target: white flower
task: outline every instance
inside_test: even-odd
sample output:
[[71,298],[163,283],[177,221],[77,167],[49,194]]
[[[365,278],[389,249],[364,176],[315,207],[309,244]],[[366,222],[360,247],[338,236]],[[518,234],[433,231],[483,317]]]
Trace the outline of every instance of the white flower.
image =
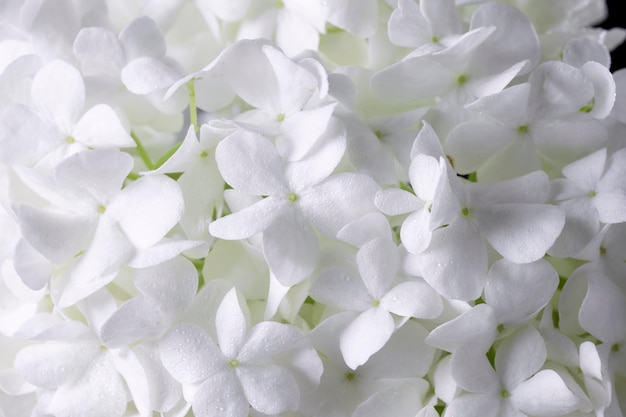
[[215,321],[217,343],[199,326],[188,323],[180,323],[166,334],[160,344],[161,357],[166,368],[175,378],[184,384],[198,384],[191,400],[194,412],[198,417],[219,416],[246,417],[250,406],[260,412],[272,415],[295,410],[299,407],[301,396],[316,386],[322,371],[321,361],[313,349],[307,346],[303,333],[295,327],[273,322],[260,322],[248,331],[248,321],[239,301],[235,288],[227,293],[216,312]]

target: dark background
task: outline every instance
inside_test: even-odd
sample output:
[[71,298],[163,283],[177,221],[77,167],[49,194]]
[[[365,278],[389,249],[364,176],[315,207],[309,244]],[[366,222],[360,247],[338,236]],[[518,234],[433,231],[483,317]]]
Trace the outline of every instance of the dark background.
[[[605,0],[608,7],[608,18],[597,26],[608,29],[618,27],[626,28],[626,14],[618,12],[619,3],[624,1],[622,0]],[[626,43],[622,43],[619,47],[612,51],[611,56],[612,56],[611,71],[613,72],[619,69],[626,67]]]

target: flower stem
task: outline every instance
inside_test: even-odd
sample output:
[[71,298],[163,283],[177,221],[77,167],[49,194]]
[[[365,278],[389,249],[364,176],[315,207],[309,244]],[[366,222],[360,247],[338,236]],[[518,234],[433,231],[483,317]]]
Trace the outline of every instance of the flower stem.
[[136,149],[138,154],[148,170],[152,170],[154,169],[154,165],[150,157],[140,141],[134,132],[132,132],[132,130],[130,134],[136,145]]
[[190,122],[194,127],[194,129],[197,133],[200,129],[198,124],[197,113],[196,97],[195,92],[194,79],[187,82],[187,86],[189,97],[189,108]]

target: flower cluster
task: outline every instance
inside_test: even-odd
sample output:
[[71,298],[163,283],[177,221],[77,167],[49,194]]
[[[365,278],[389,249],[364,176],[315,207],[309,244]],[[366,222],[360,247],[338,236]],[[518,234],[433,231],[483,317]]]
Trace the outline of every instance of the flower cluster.
[[621,417],[626,415],[626,70],[610,72],[610,51],[626,39],[626,30],[593,28],[607,14],[604,0],[537,1],[510,0],[2,0],[0,10],[0,417],[439,417]]

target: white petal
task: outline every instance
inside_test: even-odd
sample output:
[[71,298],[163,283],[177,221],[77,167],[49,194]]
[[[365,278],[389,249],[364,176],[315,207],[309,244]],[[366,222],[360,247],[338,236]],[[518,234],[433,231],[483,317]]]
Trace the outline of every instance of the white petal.
[[35,75],[32,85],[32,94],[34,103],[40,113],[50,122],[55,124],[63,134],[69,135],[74,125],[78,119],[83,109],[85,97],[85,89],[83,79],[78,70],[66,62],[59,60],[53,60],[45,66]]
[[245,396],[252,407],[258,411],[265,414],[273,415],[296,410],[300,401],[300,393],[296,382],[294,378],[286,368],[272,364],[261,366],[243,366],[236,370],[240,380]]
[[344,29],[360,38],[368,38],[374,35],[378,28],[378,18],[379,14],[378,3],[373,0],[338,0],[326,5],[327,15],[328,21],[334,25]]
[[283,163],[274,146],[265,138],[259,134],[246,131],[239,131],[232,134],[220,142],[216,149],[216,160],[220,171],[225,181],[235,188],[253,195],[288,195],[288,189],[283,169]]
[[372,375],[377,377],[394,378],[411,378],[424,376],[430,369],[435,357],[435,349],[425,343],[425,339],[428,334],[427,330],[415,320],[411,320],[406,322],[403,326],[396,330],[382,350],[373,355],[359,370],[362,375]]
[[402,316],[429,319],[437,318],[443,312],[443,303],[440,296],[428,285],[422,281],[405,281],[392,288],[381,300],[381,306],[390,312]]
[[215,318],[217,338],[218,343],[223,354],[228,358],[235,358],[244,342],[247,331],[247,320],[241,308],[239,297],[237,292],[234,288],[227,293],[217,309]]
[[547,353],[544,341],[539,332],[533,326],[528,326],[519,330],[513,335],[505,339],[496,352],[495,367],[504,388],[511,390],[530,377],[538,371],[543,365],[547,357]]
[[317,265],[319,248],[318,239],[309,223],[303,216],[300,210],[296,207],[291,206],[283,212],[279,218],[266,228],[263,234],[263,253],[270,269],[274,273],[281,284],[292,286],[301,282],[311,274]]
[[[280,133],[276,139],[276,147],[283,158],[290,161],[296,161],[302,159],[307,153],[311,152],[313,148],[328,128],[334,134],[338,131],[344,136],[343,127],[335,122],[333,126],[329,126],[332,114],[336,104],[333,103],[328,105],[314,109],[299,111],[291,115],[287,116],[280,126]],[[332,158],[326,163],[331,164],[340,162],[335,155],[335,158]]]
[[366,215],[349,223],[338,232],[336,237],[340,240],[351,244],[356,247],[360,247],[367,242],[377,237],[383,237],[388,239],[392,239],[392,232],[387,218],[384,214],[375,212]]
[[132,246],[120,229],[118,225],[113,223],[109,218],[103,217],[99,223],[91,243],[85,252],[81,254],[71,272],[69,279],[64,288],[60,289],[58,302],[59,306],[68,307],[99,290],[112,281],[125,261],[132,255]]
[[[294,56],[306,50],[317,50],[319,45],[319,33],[308,20],[308,15],[304,18],[286,8],[278,12],[276,20],[276,31],[275,36],[276,44],[289,56]],[[294,4],[302,3],[301,1]],[[286,0],[288,4],[290,0]]]
[[129,390],[135,406],[141,415],[146,415],[151,412],[152,408],[150,394],[150,383],[149,378],[144,368],[143,362],[135,355],[132,350],[124,349],[115,355],[111,355],[116,369],[123,378]]
[[[301,110],[310,98],[313,92],[318,86],[317,80],[313,74],[303,67],[295,63],[279,50],[273,46],[266,45],[262,49],[274,71],[275,76],[279,83],[278,88],[279,111],[285,114]],[[292,33],[291,36],[297,36]]]
[[563,228],[565,221],[565,214],[560,208],[548,205],[532,204],[503,204],[492,207],[488,206],[476,208],[474,217],[479,224],[480,230],[490,244],[501,254],[506,258],[517,263],[526,263],[535,261],[541,258],[554,243]]
[[541,371],[511,391],[511,401],[522,411],[530,415],[541,417],[553,417],[565,415],[575,410],[579,407],[579,399],[567,387],[559,375],[553,370],[548,369]]
[[[105,417],[117,417],[123,414],[127,404],[125,386],[116,370],[109,354],[100,354],[90,366],[83,378],[72,384],[67,384],[58,389],[50,405],[50,414],[61,416],[94,415]],[[81,401],[75,400],[81,397]]]
[[[392,65],[376,73],[371,79],[372,91],[384,101],[391,104],[412,105],[419,105],[432,98],[443,94],[451,85],[453,77],[448,75],[450,71],[441,64],[426,57],[413,57]],[[425,83],[418,81],[426,79],[432,82]]]
[[500,388],[500,384],[497,374],[489,362],[484,350],[479,346],[472,344],[465,344],[453,352],[451,361],[452,375],[457,384],[465,390],[476,393],[489,393],[498,392]]
[[381,189],[376,195],[375,200],[375,205],[384,213],[390,216],[394,216],[409,213],[417,210],[422,207],[421,201],[412,193],[396,188]]
[[234,372],[229,370],[210,377],[199,387],[197,392],[192,401],[193,411],[196,416],[201,417],[246,417],[249,413],[249,404],[244,394],[240,383]]
[[494,65],[489,64],[493,73],[499,72],[520,61],[529,60],[522,73],[528,73],[540,60],[540,44],[536,31],[528,17],[517,8],[504,3],[492,3],[482,5],[472,15],[470,29],[494,25],[497,25],[497,29],[489,39],[473,54],[472,59],[482,63],[498,62]]
[[301,330],[294,326],[270,321],[266,321],[256,324],[250,331],[246,340],[239,353],[238,359],[242,362],[261,362],[266,361],[269,357],[280,354],[301,346],[305,336]]
[[29,244],[53,263],[61,264],[69,260],[75,255],[87,247],[95,231],[95,223],[93,218],[72,215],[52,213],[26,205],[20,205],[16,211],[19,221],[22,235]]
[[468,343],[476,344],[481,346],[484,353],[488,350],[495,338],[496,332],[497,322],[492,308],[485,304],[479,304],[457,317],[443,324],[431,331],[425,341],[431,346],[451,352],[455,351],[459,347]]
[[586,62],[582,67],[583,73],[590,79],[594,86],[595,92],[592,110],[589,112],[590,116],[599,119],[604,119],[609,115],[615,102],[616,90],[615,82],[611,73],[608,68],[597,62]]
[[611,345],[622,342],[626,336],[626,330],[623,324],[626,323],[626,298],[621,290],[612,280],[597,272],[590,272],[588,275],[588,286],[587,293],[582,303],[578,316],[581,327],[606,344]]
[[86,27],[82,28],[74,40],[73,47],[74,54],[80,61],[82,72],[85,76],[98,75],[104,75],[115,81],[119,76],[119,72],[125,63],[126,60],[122,46],[116,35],[105,29],[98,27]]
[[372,355],[380,350],[388,341],[394,331],[395,325],[392,316],[386,311],[380,308],[370,308],[358,316],[344,331],[340,337],[340,348],[345,362],[351,369],[355,369],[359,366],[364,364]]
[[411,181],[411,185],[414,190],[417,197],[423,201],[432,201],[434,198],[435,191],[438,185],[442,170],[439,162],[437,158],[427,155],[416,155],[412,160],[409,169],[409,177]]
[[123,303],[119,308],[102,327],[100,336],[103,343],[110,348],[118,348],[129,345],[134,342],[143,339],[158,338],[162,330],[162,325],[165,318],[157,307],[155,302],[149,298],[144,296],[137,296]]
[[600,222],[608,224],[621,223],[626,222],[626,195],[621,193],[599,193],[594,197],[592,201],[596,209],[597,209]]
[[516,264],[505,259],[501,259],[493,263],[488,273],[484,293],[485,301],[493,308],[499,323],[514,324],[520,323],[539,311],[546,306],[551,299],[559,284],[558,272],[546,261],[542,259],[528,264]]
[[131,61],[122,69],[121,76],[121,80],[128,90],[133,93],[143,95],[168,88],[182,77],[180,73],[162,60],[150,57],[141,57]]
[[27,381],[36,386],[50,389],[79,379],[84,373],[90,364],[101,351],[95,343],[89,342],[60,343],[51,342],[43,344],[37,344],[25,347],[15,357],[14,366]]
[[278,218],[290,209],[289,204],[286,200],[270,196],[255,203],[249,207],[213,221],[209,226],[209,231],[212,236],[222,239],[233,240],[245,239],[253,236],[265,230]]
[[301,195],[298,202],[306,216],[313,224],[319,232],[334,238],[339,230],[351,221],[359,218],[369,213],[378,211],[374,205],[375,194],[379,190],[379,186],[368,176],[347,172],[334,175]]
[[159,350],[162,362],[166,369],[174,378],[183,383],[193,383],[205,379],[218,372],[227,368],[227,360],[223,356],[215,343],[203,329],[196,325],[189,323],[181,323],[174,327],[164,335],[159,345]]
[[370,307],[373,301],[371,296],[364,285],[362,279],[354,272],[341,268],[334,267],[324,270],[317,278],[314,282],[310,290],[311,296],[317,301],[337,307],[343,310],[363,311]]
[[39,290],[44,288],[47,284],[52,275],[53,269],[52,264],[29,244],[24,239],[20,239],[15,247],[13,258],[14,268],[24,284],[29,288],[33,290]]
[[400,232],[401,240],[407,251],[413,254],[418,254],[425,250],[430,244],[432,236],[432,233],[430,229],[430,213],[426,207],[422,207],[409,215],[402,224]]
[[164,56],[167,48],[162,34],[156,23],[149,16],[143,16],[135,19],[121,31],[119,37],[124,49],[128,61],[136,58],[145,56],[146,57],[160,58]]
[[446,407],[446,417],[500,417],[501,400],[499,394],[493,393],[487,394],[464,394],[453,399]]
[[388,24],[388,32],[389,38],[393,44],[405,47],[416,47],[431,41],[433,36],[430,26],[415,2],[410,0],[400,0],[397,7],[390,16]]
[[183,196],[177,183],[168,177],[155,175],[143,177],[124,188],[107,210],[111,212],[111,216],[117,219],[125,234],[134,245],[145,248],[153,245],[163,238],[180,219],[184,209]]
[[377,392],[359,405],[352,415],[352,417],[379,417],[384,415],[398,417],[415,417],[416,411],[421,408],[420,394],[414,386],[407,384],[401,385]]
[[148,296],[156,301],[161,309],[168,313],[175,315],[179,314],[186,310],[193,299],[196,293],[198,286],[198,273],[192,262],[181,256],[179,256],[155,266],[136,270],[133,280],[135,287],[143,294]]
[[448,226],[435,230],[428,248],[418,255],[422,273],[425,280],[442,295],[448,298],[467,300],[475,299],[481,294],[487,272],[487,251],[485,245],[475,229],[464,220],[457,220]]
[[399,255],[396,247],[392,241],[382,238],[377,238],[365,244],[357,253],[357,265],[362,279],[369,292],[375,300],[380,300],[389,291],[393,281],[396,277],[399,265]]
[[78,141],[92,148],[122,148],[135,147],[135,143],[121,123],[118,117],[111,107],[102,103],[93,107],[86,112],[77,123],[71,135]]
[[327,178],[337,166],[343,157],[346,147],[346,130],[338,119],[334,118],[329,121],[328,126],[322,137],[317,140],[313,149],[305,156],[300,160],[288,163],[285,168],[285,174],[291,187],[296,193],[309,187],[317,184]]
[[[58,166],[55,171],[55,178],[60,185],[70,188],[86,190],[102,204],[107,205],[121,189],[127,176],[133,168],[134,161],[128,153],[111,150],[93,150],[80,152],[71,156]],[[93,207],[94,215],[97,208]]]

